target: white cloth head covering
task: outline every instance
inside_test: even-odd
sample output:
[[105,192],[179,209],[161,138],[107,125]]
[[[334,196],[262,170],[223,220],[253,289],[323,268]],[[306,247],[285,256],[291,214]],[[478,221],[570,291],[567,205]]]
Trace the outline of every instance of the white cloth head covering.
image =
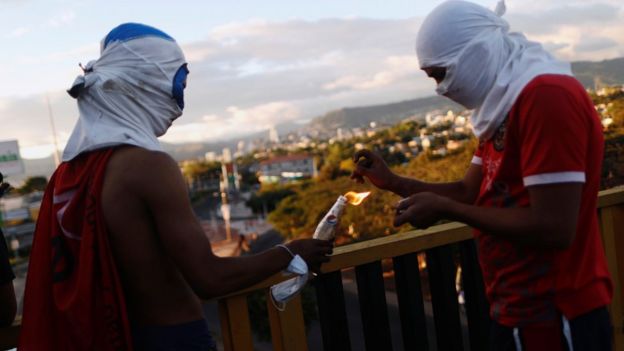
[[446,1],[434,9],[425,19],[417,36],[416,49],[421,68],[434,67],[446,67],[446,76],[438,85],[436,92],[474,110],[471,120],[477,137],[488,140],[506,117],[515,101],[525,86],[538,75],[547,74],[573,75],[569,64],[556,60],[537,43],[529,41],[521,33],[509,33],[509,23],[500,17],[505,13],[504,1],[500,1],[495,12],[476,4],[464,1]]
[[[156,151],[162,150],[157,138],[165,133],[173,121],[182,114],[182,110],[172,94],[173,83],[177,73],[185,63],[185,58],[178,44],[169,36],[154,28],[138,24],[125,24],[116,28],[102,41],[100,58],[87,64],[84,76],[78,76],[68,93],[77,99],[79,111],[79,119],[70,137],[62,157],[63,161],[68,161],[84,152],[121,144],[133,145]],[[119,28],[125,32],[119,35]],[[111,39],[111,34],[116,34],[115,38]]]

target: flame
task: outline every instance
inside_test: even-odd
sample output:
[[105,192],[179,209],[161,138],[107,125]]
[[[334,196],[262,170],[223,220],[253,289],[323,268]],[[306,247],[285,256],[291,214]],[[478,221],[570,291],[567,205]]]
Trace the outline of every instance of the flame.
[[369,196],[371,192],[367,192],[357,193],[352,191],[348,191],[344,196],[347,198],[347,202],[352,205],[356,206],[361,204],[365,198]]

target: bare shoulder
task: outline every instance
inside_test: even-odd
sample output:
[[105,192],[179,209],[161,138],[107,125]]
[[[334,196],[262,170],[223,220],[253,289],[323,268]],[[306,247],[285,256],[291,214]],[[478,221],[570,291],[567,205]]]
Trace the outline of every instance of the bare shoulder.
[[161,187],[178,183],[182,181],[182,177],[178,165],[172,157],[163,152],[153,151],[138,147],[127,146],[121,148],[115,152],[111,158],[107,167],[106,183],[119,187],[125,188],[134,192],[150,191],[155,186]]

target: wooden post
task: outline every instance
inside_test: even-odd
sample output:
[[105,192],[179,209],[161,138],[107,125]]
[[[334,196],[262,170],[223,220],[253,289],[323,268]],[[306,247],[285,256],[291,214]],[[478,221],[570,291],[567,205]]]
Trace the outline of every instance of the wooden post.
[[224,346],[225,351],[249,351],[253,350],[253,343],[249,318],[249,314],[246,295],[238,295],[223,299],[218,301],[219,309],[219,314],[221,322],[221,328]]
[[395,276],[396,290],[399,307],[403,342],[405,350],[424,351],[429,350],[426,320],[421,284],[417,253],[412,253],[393,258]]
[[388,317],[387,307],[381,261],[377,261],[355,267],[358,293],[358,297],[363,327],[365,345],[367,351],[382,350],[392,350],[392,342]]
[[323,341],[323,351],[347,351],[351,350],[348,323],[346,313],[345,300],[340,270],[319,275],[313,282],[315,286],[316,290],[319,319]]
[[267,303],[267,307],[271,329],[272,342],[274,351],[283,351],[296,350],[307,351],[307,341],[300,293],[286,304],[284,311],[279,311],[275,306],[270,295],[270,289],[265,291]]
[[491,322],[489,315],[489,305],[485,293],[485,288],[481,271],[479,264],[475,242],[474,240],[467,240],[459,243],[460,249],[462,272],[462,278],[465,301],[465,308],[467,317],[470,343],[470,350],[480,350],[487,351],[489,347],[489,333]]
[[601,209],[600,214],[600,219],[602,230],[602,237],[609,269],[614,285],[614,293],[613,300],[609,309],[611,314],[614,331],[614,349],[617,351],[624,351],[624,291],[622,290],[624,282],[624,206],[609,206]]
[[463,346],[462,333],[459,314],[458,299],[455,287],[455,276],[456,268],[453,259],[451,245],[446,245],[427,250],[426,255],[428,275],[429,280],[436,332],[437,348],[440,350],[463,351]]

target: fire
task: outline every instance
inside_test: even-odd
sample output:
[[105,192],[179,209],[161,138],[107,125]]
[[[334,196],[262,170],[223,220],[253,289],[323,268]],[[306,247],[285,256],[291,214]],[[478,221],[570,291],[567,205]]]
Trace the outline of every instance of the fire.
[[352,205],[356,206],[361,204],[365,198],[369,196],[371,192],[367,192],[357,193],[352,191],[348,191],[344,196],[347,198],[347,202]]

